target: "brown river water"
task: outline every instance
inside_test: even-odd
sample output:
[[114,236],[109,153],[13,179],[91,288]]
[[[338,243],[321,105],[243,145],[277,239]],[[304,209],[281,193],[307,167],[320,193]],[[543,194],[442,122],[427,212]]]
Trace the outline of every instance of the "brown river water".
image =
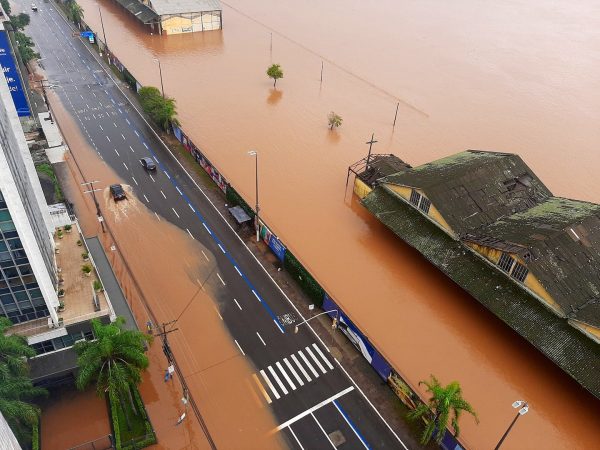
[[[234,344],[218,313],[220,283],[213,274],[214,259],[208,250],[177,227],[151,213],[134,195],[129,186],[123,185],[128,192],[128,200],[116,204],[110,197],[107,185],[122,181],[90,148],[73,120],[61,106],[56,95],[50,94],[54,114],[72,152],[65,157],[70,176],[66,179],[65,194],[74,204],[85,236],[98,235],[130,305],[139,326],[143,328],[150,317],[149,308],[158,321],[165,322],[181,317],[174,327],[177,331],[169,335],[169,342],[192,395],[199,407],[214,440],[219,448],[246,448],[275,449],[282,448],[278,436],[270,433],[278,425],[250,383],[253,370]],[[167,365],[160,340],[156,337],[148,353],[150,365],[144,376],[140,390],[158,439],[157,449],[201,449],[210,448],[191,409],[187,409],[187,418],[181,425],[175,426],[183,411],[182,392],[177,375],[167,383],[163,378]],[[109,231],[103,234],[95,217],[95,208],[89,194],[82,193],[81,184],[83,180],[81,173],[88,179],[102,180],[103,191],[97,194]],[[68,418],[72,429],[63,431],[78,444],[94,438],[87,429],[73,426],[72,418]],[[55,411],[66,408],[59,398]],[[49,442],[49,449],[65,449]],[[201,250],[208,254],[211,261],[207,263]],[[205,290],[200,289],[200,282],[206,279]],[[124,264],[126,259],[131,272]],[[141,293],[147,302],[142,302]],[[104,410],[95,412],[103,415]]]
[[[502,2],[381,0],[369,3],[357,1],[227,0],[223,5],[224,31],[164,37],[149,35],[115,3],[103,0],[101,4],[108,45],[143,85],[161,86],[155,57],[161,59],[165,92],[176,99],[183,128],[251,205],[254,201],[254,161],[245,154],[250,149],[259,150],[261,210],[264,218],[413,386],[433,372],[443,382],[460,380],[465,395],[480,415],[479,426],[468,416],[461,420],[463,441],[472,448],[492,449],[512,418],[511,402],[523,398],[530,402],[531,412],[518,422],[503,449],[597,449],[597,433],[600,428],[600,403],[437,271],[380,225],[344,190],[347,166],[367,153],[366,141],[376,133],[375,153],[395,153],[414,166],[470,147],[519,153],[556,195],[600,202],[600,188],[594,173],[600,162],[600,74],[600,4],[591,0],[571,1],[515,0]],[[81,0],[87,22],[100,31],[97,2]],[[285,75],[274,90],[264,71],[272,61],[282,65]],[[343,126],[330,133],[326,116],[332,109],[344,118]],[[398,122],[392,129],[395,104],[399,103]],[[325,68],[320,83],[321,62]]]

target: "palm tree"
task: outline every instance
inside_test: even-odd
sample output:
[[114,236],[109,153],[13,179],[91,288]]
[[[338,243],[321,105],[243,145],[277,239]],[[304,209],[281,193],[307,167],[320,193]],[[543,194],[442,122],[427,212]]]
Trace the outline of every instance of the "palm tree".
[[116,395],[121,401],[126,395],[129,399],[134,412],[135,406],[131,394],[131,388],[141,384],[141,372],[147,368],[149,364],[148,358],[145,354],[145,343],[151,341],[152,337],[136,330],[124,330],[125,319],[119,316],[115,322],[105,325],[96,319],[91,321],[93,331],[96,339],[92,341],[82,341],[75,344],[75,350],[78,356],[79,371],[76,381],[77,387],[82,391],[95,380],[97,394],[102,397],[108,391]]
[[6,419],[18,440],[23,443],[29,440],[32,427],[37,423],[40,413],[39,407],[27,402],[37,397],[47,395],[47,390],[33,386],[31,381],[27,375],[28,371],[27,358],[35,356],[35,351],[29,346],[23,337],[15,335],[5,336],[6,331],[13,325],[8,318],[0,317],[0,411]]
[[334,127],[338,127],[342,125],[343,120],[341,116],[332,111],[328,116],[328,121],[330,128],[332,131]]
[[477,423],[479,423],[477,415],[470,404],[462,398],[462,391],[460,385],[456,380],[446,386],[442,386],[435,376],[430,375],[430,381],[420,381],[419,385],[424,384],[427,388],[427,392],[432,394],[428,404],[421,403],[412,411],[406,415],[410,419],[426,418],[427,424],[421,438],[421,443],[425,444],[429,443],[435,433],[435,440],[439,445],[443,438],[450,421],[450,424],[455,432],[455,436],[459,436],[460,430],[458,422],[463,410],[474,416]]

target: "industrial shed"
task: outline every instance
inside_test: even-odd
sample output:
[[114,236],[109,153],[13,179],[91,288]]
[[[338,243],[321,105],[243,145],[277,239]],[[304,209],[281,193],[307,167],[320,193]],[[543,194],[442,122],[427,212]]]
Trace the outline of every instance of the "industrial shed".
[[222,27],[222,10],[219,0],[149,0],[148,5],[159,17],[159,34],[176,34],[203,31],[220,30]]

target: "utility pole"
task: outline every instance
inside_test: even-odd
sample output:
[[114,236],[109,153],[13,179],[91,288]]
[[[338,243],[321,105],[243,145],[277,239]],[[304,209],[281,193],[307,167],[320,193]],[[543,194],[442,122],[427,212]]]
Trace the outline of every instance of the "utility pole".
[[248,152],[248,155],[255,157],[255,183],[256,211],[255,218],[256,238],[256,242],[260,242],[260,231],[259,208],[259,192],[258,169],[258,152],[253,150]]
[[97,218],[101,225],[102,231],[104,233],[106,232],[104,224],[104,219],[101,212],[99,203],[96,197],[95,192],[97,191],[101,191],[101,189],[94,189],[94,184],[101,181],[96,180],[94,181],[81,183],[82,186],[87,186],[91,188],[88,190],[83,192],[84,194],[88,193],[92,194],[93,199],[96,209]]
[[108,48],[108,45],[105,32],[101,10],[99,5],[98,7],[100,18],[103,34],[104,39],[105,47]]
[[322,60],[321,65],[321,69],[320,80],[321,84],[323,80],[323,72],[324,64]]
[[393,123],[393,127],[395,127],[397,116],[399,107],[399,103],[398,101],[395,113],[395,115]]
[[379,142],[375,140],[374,139],[374,133],[373,133],[370,141],[366,142],[366,144],[369,144],[369,150],[366,162],[365,173],[369,168],[370,159],[371,155],[372,147],[373,144]]
[[160,79],[161,85],[161,90],[163,98],[165,98],[163,81],[161,64],[159,59],[155,57],[155,61],[158,62]]

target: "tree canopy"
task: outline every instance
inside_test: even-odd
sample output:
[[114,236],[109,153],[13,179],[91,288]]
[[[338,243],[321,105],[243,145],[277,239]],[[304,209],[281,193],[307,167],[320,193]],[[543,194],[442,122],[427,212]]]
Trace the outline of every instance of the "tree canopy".
[[25,64],[33,59],[41,57],[37,52],[34,51],[34,44],[31,38],[23,33],[19,31],[15,31],[15,39],[17,43],[17,48],[20,55]]
[[328,121],[331,131],[334,127],[338,128],[336,127],[342,126],[341,125],[343,121],[342,117],[332,111],[328,116]]
[[266,72],[269,78],[272,78],[274,81],[274,87],[276,87],[277,80],[281,78],[283,78],[283,70],[282,70],[280,65],[278,64],[272,64],[267,70]]
[[427,391],[432,395],[427,404],[421,403],[412,411],[406,416],[410,419],[426,418],[427,424],[421,438],[421,443],[426,444],[430,442],[433,437],[438,444],[440,444],[448,426],[451,425],[457,437],[460,433],[459,420],[463,410],[474,416],[477,423],[479,422],[477,415],[470,404],[462,398],[462,391],[460,385],[456,380],[443,387],[435,376],[431,375],[429,381],[420,381],[419,384],[423,384],[427,387]]
[[16,30],[23,30],[30,22],[30,18],[28,14],[24,13],[19,13],[18,15],[10,17],[10,21],[15,29]]
[[84,15],[84,11],[82,7],[77,3],[73,0],[69,0],[67,4],[67,15],[69,19],[78,25],[80,25],[82,19]]
[[40,412],[38,407],[30,403],[34,398],[47,395],[47,390],[40,388],[34,387],[28,375],[28,369],[27,358],[35,356],[35,351],[27,345],[27,341],[23,337],[15,335],[8,336],[5,334],[12,325],[9,319],[0,316],[0,410],[19,441],[26,444],[31,438],[31,429],[37,422]]
[[178,126],[179,122],[176,116],[176,103],[174,99],[167,97],[163,97],[161,93],[156,87],[148,86],[140,89],[139,92],[140,102],[144,110],[151,118],[151,119],[167,132],[171,125]]
[[10,15],[11,13],[11,9],[10,4],[8,0],[0,0],[0,4],[1,4],[3,9],[7,15]]

